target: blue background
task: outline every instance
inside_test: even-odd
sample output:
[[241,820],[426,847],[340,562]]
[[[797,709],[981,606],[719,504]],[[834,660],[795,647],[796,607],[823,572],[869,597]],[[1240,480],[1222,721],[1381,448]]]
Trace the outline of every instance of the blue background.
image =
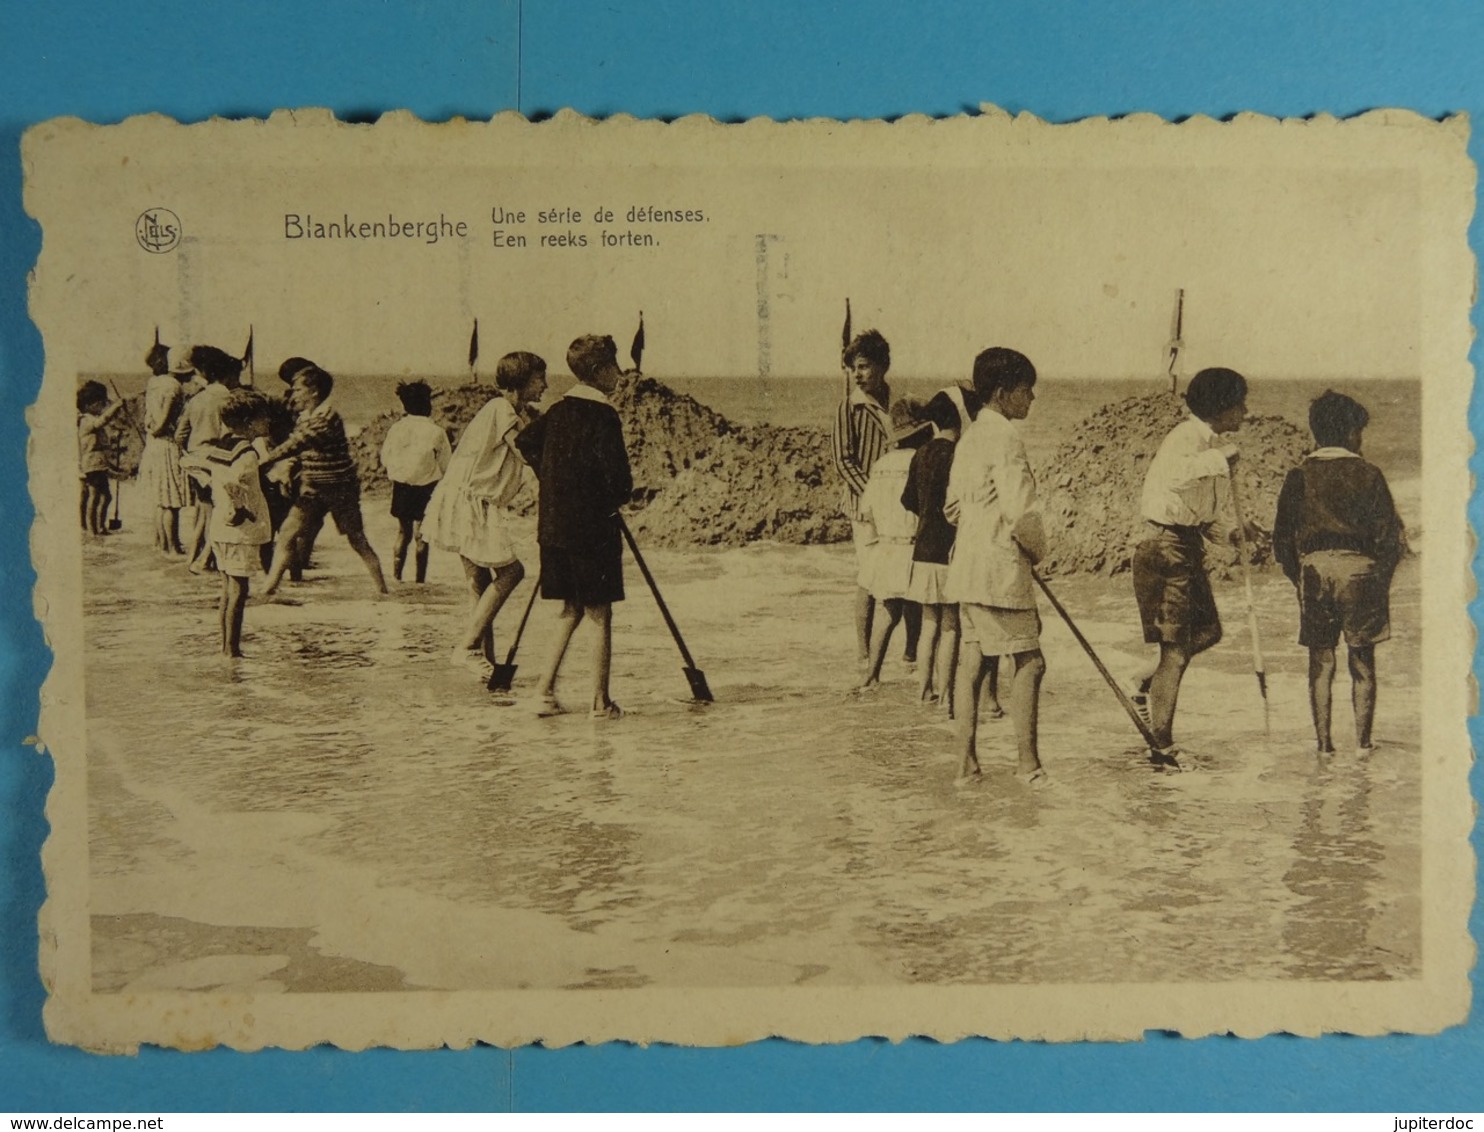
[[0,1],[0,480],[0,721],[0,1110],[739,1108],[1230,1109],[1455,1110],[1484,1108],[1484,1024],[1478,1020],[1435,1038],[1186,1040],[1159,1033],[1126,1045],[874,1043],[812,1049],[775,1041],[727,1051],[628,1047],[349,1053],[338,1051],[179,1054],[149,1049],[136,1058],[102,1058],[45,1043],[35,925],[43,890],[39,864],[50,763],[21,741],[35,730],[38,688],[50,658],[31,613],[24,410],[39,390],[43,346],[26,313],[26,276],[40,249],[40,231],[21,209],[20,136],[29,125],[62,114],[106,123],[151,110],[194,121],[214,115],[261,116],[280,106],[326,106],[353,120],[404,107],[431,121],[516,108],[539,116],[569,105],[590,114],[845,117],[954,114],[987,101],[1054,120],[1149,110],[1171,117],[1250,110],[1289,117],[1402,105],[1432,116],[1484,110],[1484,5],[1462,0],[1429,3],[1177,2],[828,3],[770,0],[731,3],[424,0],[91,4]]

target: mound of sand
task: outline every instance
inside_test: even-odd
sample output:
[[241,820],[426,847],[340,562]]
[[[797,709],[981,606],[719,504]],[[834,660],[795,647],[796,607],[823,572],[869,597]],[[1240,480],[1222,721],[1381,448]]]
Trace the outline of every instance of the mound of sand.
[[[737,546],[763,539],[799,544],[838,541],[849,538],[849,525],[839,508],[841,484],[830,463],[827,435],[821,431],[758,425],[737,425],[695,400],[648,376],[627,376],[611,398],[622,419],[635,485],[629,525],[650,544],[662,546]],[[497,392],[485,383],[446,391],[435,395],[433,419],[444,427],[455,444],[470,419]],[[350,442],[363,485],[372,491],[388,487],[379,463],[379,448],[397,413],[379,415]]]
[[[1041,567],[1045,573],[1118,573],[1129,569],[1133,550],[1143,533],[1138,510],[1145,472],[1165,434],[1188,415],[1182,399],[1168,393],[1157,393],[1109,403],[1084,420],[1073,433],[1036,471],[1043,499],[1049,552]],[[1247,517],[1264,531],[1254,549],[1256,563],[1271,561],[1270,529],[1283,479],[1311,445],[1307,432],[1278,416],[1250,417],[1232,438],[1242,453],[1236,467],[1238,488]],[[1231,567],[1214,552],[1210,557],[1218,575]]]
[[[738,424],[650,376],[625,377],[612,398],[623,423],[636,485],[629,524],[649,544],[660,546],[736,546],[763,539],[798,544],[845,541],[850,525],[840,509],[841,483],[830,460],[826,430]],[[1138,504],[1145,472],[1162,438],[1187,415],[1182,400],[1168,393],[1154,393],[1108,404],[1083,421],[1068,440],[1035,470],[1043,493],[1050,553],[1042,568],[1048,574],[1123,572],[1129,568],[1133,547],[1142,535]],[[1308,447],[1307,433],[1280,417],[1252,417],[1234,437],[1242,451],[1237,477],[1249,518],[1265,529],[1270,527],[1283,477]],[[445,391],[435,397],[433,419],[445,427],[454,443],[467,423],[495,392],[486,383]],[[377,457],[383,439],[397,413],[378,416],[351,443],[364,485],[371,490],[387,488]],[[1265,535],[1255,548],[1258,563],[1270,559],[1270,545]]]

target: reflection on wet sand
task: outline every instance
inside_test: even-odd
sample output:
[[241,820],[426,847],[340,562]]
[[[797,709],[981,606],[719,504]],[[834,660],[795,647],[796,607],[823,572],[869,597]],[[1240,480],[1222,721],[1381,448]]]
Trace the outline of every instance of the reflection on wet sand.
[[[152,557],[139,524],[86,547],[93,960],[96,990],[233,987],[294,992],[354,989],[1064,983],[1413,978],[1420,971],[1417,563],[1404,564],[1394,597],[1395,638],[1381,649],[1380,751],[1365,763],[1346,753],[1320,765],[1308,736],[1303,653],[1292,640],[1292,593],[1280,577],[1264,580],[1258,596],[1272,646],[1273,732],[1266,738],[1241,642],[1222,644],[1189,676],[1180,721],[1195,770],[1180,776],[1151,775],[1120,712],[1061,626],[1048,623],[1042,745],[1055,786],[1034,792],[1017,781],[1008,723],[983,729],[983,781],[956,788],[948,723],[913,701],[914,684],[899,660],[887,663],[887,685],[871,698],[850,697],[849,548],[757,546],[729,552],[654,552],[652,563],[718,698],[710,707],[693,706],[660,618],[637,585],[616,612],[614,694],[631,714],[611,724],[576,715],[541,720],[527,701],[555,618],[539,603],[521,653],[515,706],[499,706],[446,656],[465,598],[456,564],[435,557],[430,584],[373,602],[357,562],[333,539],[292,605],[250,604],[241,662],[215,656],[214,584]],[[1127,581],[1074,578],[1057,587],[1114,670],[1133,670],[1143,652]],[[369,504],[373,541],[390,541],[378,504]],[[1217,594],[1234,621],[1236,593]],[[586,657],[568,665],[580,684]]]

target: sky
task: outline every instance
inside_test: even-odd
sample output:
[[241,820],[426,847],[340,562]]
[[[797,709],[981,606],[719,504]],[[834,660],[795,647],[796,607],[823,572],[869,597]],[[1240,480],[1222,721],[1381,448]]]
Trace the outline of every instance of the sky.
[[[1420,325],[1430,242],[1439,239],[1426,182],[1391,156],[1279,145],[1241,153],[1182,143],[1168,127],[1158,145],[1037,144],[1035,136],[970,146],[894,145],[879,136],[753,147],[745,157],[672,137],[610,147],[550,134],[543,145],[381,146],[362,134],[327,133],[312,160],[296,146],[222,145],[203,132],[150,158],[126,134],[86,146],[66,137],[30,196],[49,243],[56,237],[77,265],[62,288],[72,329],[67,358],[79,370],[139,370],[157,325],[165,342],[207,341],[239,353],[252,330],[260,370],[290,355],[310,356],[335,373],[466,373],[470,331],[478,317],[482,373],[506,350],[533,349],[561,373],[566,344],[581,332],[613,333],[625,354],[642,309],[646,327],[645,371],[658,377],[835,375],[846,297],[856,330],[878,327],[892,343],[896,376],[967,377],[975,353],[990,344],[1020,348],[1045,376],[1140,377],[1163,371],[1177,291],[1185,290],[1183,372],[1223,364],[1257,377],[1417,377],[1425,364]],[[463,222],[465,234],[426,239],[288,237],[349,218],[354,223]],[[163,205],[179,216],[183,239],[167,252],[146,252],[135,239],[138,216]],[[689,212],[692,219],[663,223],[628,217],[635,206]]]

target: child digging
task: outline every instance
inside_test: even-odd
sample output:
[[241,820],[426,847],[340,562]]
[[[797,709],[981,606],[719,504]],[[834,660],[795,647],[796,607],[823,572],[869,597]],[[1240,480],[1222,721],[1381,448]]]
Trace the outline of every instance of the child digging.
[[392,485],[391,514],[399,523],[393,550],[393,573],[396,580],[401,581],[409,546],[415,547],[415,578],[417,583],[425,583],[429,550],[422,536],[421,527],[431,495],[448,468],[452,449],[444,429],[431,421],[432,393],[426,381],[418,380],[398,383],[395,391],[407,414],[390,426],[381,447],[380,459]]
[[423,532],[431,543],[459,555],[470,589],[473,609],[453,653],[453,663],[486,680],[493,674],[494,651],[492,623],[508,597],[526,574],[516,554],[508,510],[526,480],[526,464],[514,443],[522,428],[531,420],[547,386],[545,361],[533,353],[518,351],[500,358],[494,381],[499,392],[484,405],[464,429],[445,474],[433,492]]
[[1181,769],[1172,731],[1181,682],[1192,658],[1221,640],[1221,626],[1205,564],[1205,540],[1220,531],[1234,543],[1242,533],[1234,526],[1222,529],[1230,492],[1230,468],[1239,459],[1236,447],[1218,440],[1239,428],[1246,415],[1247,382],[1242,375],[1230,369],[1209,368],[1196,373],[1184,396],[1191,416],[1168,433],[1147,469],[1140,509],[1148,531],[1133,553],[1132,578],[1145,641],[1160,646],[1156,666],[1138,680],[1135,699],[1144,694],[1155,744],[1148,754],[1155,768],[1176,772]]
[[274,594],[291,562],[304,560],[299,542],[306,529],[313,529],[329,514],[364,564],[378,594],[388,593],[379,559],[365,535],[360,506],[360,486],[342,420],[329,401],[334,377],[313,364],[293,377],[289,402],[298,415],[294,430],[284,442],[270,449],[263,458],[264,466],[293,455],[299,456],[301,480],[298,495],[279,533],[263,596]]
[[609,694],[612,603],[624,599],[619,508],[632,495],[632,477],[619,416],[608,400],[621,376],[612,337],[589,335],[574,340],[567,353],[567,365],[579,383],[521,434],[515,442],[539,480],[538,532],[542,597],[563,602],[560,627],[539,690],[545,714],[563,711],[555,696],[556,681],[565,652],[581,620],[589,620],[597,631],[590,710],[595,717],[613,719],[623,714]]
[[1362,433],[1369,421],[1367,409],[1349,397],[1329,390],[1311,404],[1309,420],[1317,448],[1287,475],[1279,497],[1273,535],[1274,555],[1297,590],[1300,610],[1299,643],[1309,650],[1308,692],[1319,754],[1332,754],[1331,712],[1337,648],[1341,634],[1346,640],[1358,754],[1366,756],[1373,752],[1372,728],[1376,704],[1375,645],[1389,638],[1389,591],[1393,573],[1405,549],[1404,531],[1383,472],[1361,457]]
[[82,530],[93,535],[107,535],[106,512],[112,496],[108,455],[101,442],[103,430],[124,405],[122,401],[109,402],[108,392],[100,382],[89,380],[80,387],[76,396],[78,420],[80,475],[81,482],[80,517]]
[[883,662],[892,632],[905,613],[913,564],[913,546],[918,523],[916,516],[903,505],[903,496],[915,452],[930,438],[927,424],[921,417],[922,403],[908,397],[893,403],[890,414],[893,448],[875,461],[859,504],[857,522],[870,531],[867,555],[862,558],[858,581],[860,588],[871,595],[877,606],[862,689],[878,686]]
[[1038,732],[1039,689],[1046,665],[1039,645],[1040,623],[1030,567],[1044,555],[1044,532],[1037,500],[1037,487],[1022,440],[1013,423],[1025,419],[1035,398],[1036,371],[1027,357],[1009,348],[990,348],[975,357],[973,383],[984,404],[961,438],[953,458],[944,512],[958,527],[943,598],[959,605],[961,657],[954,694],[960,717],[961,779],[978,776],[977,733],[982,683],[1000,656],[1011,656],[1013,671],[1008,705],[1016,736],[1019,778],[1035,788],[1050,782],[1039,758]]
[[222,653],[229,658],[242,658],[241,635],[251,578],[262,572],[261,547],[271,540],[271,523],[260,477],[260,463],[253,442],[268,435],[271,414],[266,398],[250,389],[231,390],[219,410],[223,434],[200,444],[195,452],[184,457],[182,463],[209,473],[213,506],[207,538],[223,581],[219,607]]

